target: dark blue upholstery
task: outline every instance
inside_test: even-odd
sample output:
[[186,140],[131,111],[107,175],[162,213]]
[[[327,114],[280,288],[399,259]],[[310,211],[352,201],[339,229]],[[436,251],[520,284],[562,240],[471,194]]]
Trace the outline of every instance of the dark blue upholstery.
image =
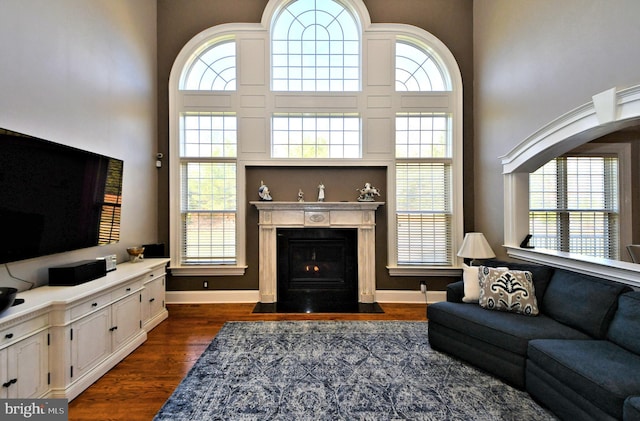
[[555,271],[547,288],[541,306],[541,311],[559,322],[580,330],[597,339],[604,339],[610,323],[617,308],[618,296],[624,292],[632,290],[628,286],[585,275],[560,269]]
[[[487,310],[474,303],[463,303],[464,285],[461,280],[447,285],[447,302],[431,303],[427,308],[429,342],[434,349],[446,352],[464,360],[521,389],[526,389],[538,401],[562,419],[577,420],[617,420],[622,418],[639,421],[640,403],[640,291],[631,293],[631,287],[611,281],[564,270],[535,265],[510,263],[492,260],[482,263],[494,267],[506,266],[516,270],[529,270],[533,277],[540,314],[534,317],[512,313]],[[639,398],[626,400],[631,394]]]
[[441,302],[427,306],[427,313],[429,324],[428,332],[430,345],[435,349],[447,352],[472,363],[520,389],[525,388],[525,365],[528,342],[532,339],[543,338],[588,339],[588,335],[577,330],[561,324],[544,315],[534,317],[485,309],[476,304]]
[[[588,401],[605,413],[616,418],[622,418],[623,402],[629,395],[640,394],[640,356],[630,352],[609,341],[603,340],[572,340],[540,339],[529,342],[528,357],[530,361],[552,378],[557,379],[563,389],[559,395],[566,396],[568,390]],[[534,397],[545,392],[528,384],[528,392]],[[545,389],[552,385],[544,383],[540,386]],[[554,406],[552,402],[544,401],[545,405]],[[528,364],[527,377],[531,369]]]
[[461,280],[448,284],[446,290],[446,301],[451,302],[461,303],[464,296],[464,282]]
[[428,306],[427,313],[429,322],[442,324],[453,330],[468,336],[520,355],[526,355],[528,343],[531,339],[546,338],[577,339],[589,339],[588,335],[560,323],[543,314],[534,317],[500,311],[488,310],[474,304],[459,305],[456,303],[442,302]]
[[636,291],[624,294],[619,297],[618,305],[618,309],[611,323],[607,336],[609,340],[630,351],[640,355],[640,291]]
[[640,421],[640,396],[631,396],[626,399],[624,403],[623,412],[623,421]]

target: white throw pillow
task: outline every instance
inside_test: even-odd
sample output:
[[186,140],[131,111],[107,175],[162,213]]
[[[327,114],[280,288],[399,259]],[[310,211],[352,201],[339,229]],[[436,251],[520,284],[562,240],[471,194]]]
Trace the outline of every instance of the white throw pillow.
[[463,265],[463,273],[464,293],[463,302],[470,303],[478,303],[479,301],[480,290],[479,273],[479,266],[471,266]]

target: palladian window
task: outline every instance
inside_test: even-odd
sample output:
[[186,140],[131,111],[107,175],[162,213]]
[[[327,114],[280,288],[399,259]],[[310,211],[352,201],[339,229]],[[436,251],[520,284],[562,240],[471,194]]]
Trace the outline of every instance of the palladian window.
[[[243,275],[248,264],[246,242],[255,226],[247,223],[252,200],[257,200],[256,186],[246,184],[249,176],[283,167],[354,168],[355,179],[344,181],[355,192],[344,200],[357,200],[356,190],[369,180],[356,176],[362,168],[375,167],[385,181],[385,217],[387,244],[387,265],[390,276],[412,275],[419,266],[430,271],[458,267],[459,261],[454,252],[462,238],[462,84],[456,61],[443,43],[424,30],[408,25],[372,23],[363,0],[272,0],[267,2],[261,23],[228,23],[206,29],[187,43],[177,57],[170,78],[170,222],[172,273],[179,275]],[[290,195],[279,186],[268,185],[274,192],[274,200],[291,200],[298,191],[298,185]],[[330,194],[337,190],[327,185]]]

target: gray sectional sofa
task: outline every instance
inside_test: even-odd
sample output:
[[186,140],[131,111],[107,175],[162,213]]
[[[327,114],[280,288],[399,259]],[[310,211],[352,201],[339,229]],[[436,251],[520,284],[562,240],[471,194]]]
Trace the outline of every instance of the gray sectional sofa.
[[429,341],[432,347],[466,361],[518,388],[526,390],[532,397],[562,419],[599,420],[619,419],[640,421],[640,291],[634,291],[628,286],[602,279],[565,270],[530,264],[494,261],[485,261],[484,266],[508,268],[512,271],[527,271],[531,273],[539,313],[534,316],[483,308],[477,303],[462,302],[465,292],[463,281],[454,282],[447,287],[447,301],[429,305],[427,309]]

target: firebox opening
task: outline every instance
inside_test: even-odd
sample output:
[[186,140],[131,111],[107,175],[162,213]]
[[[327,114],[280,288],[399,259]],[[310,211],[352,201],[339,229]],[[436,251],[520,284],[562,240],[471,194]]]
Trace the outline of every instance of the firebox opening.
[[349,312],[358,311],[357,229],[317,228],[278,228],[277,233],[277,311],[316,312]]

